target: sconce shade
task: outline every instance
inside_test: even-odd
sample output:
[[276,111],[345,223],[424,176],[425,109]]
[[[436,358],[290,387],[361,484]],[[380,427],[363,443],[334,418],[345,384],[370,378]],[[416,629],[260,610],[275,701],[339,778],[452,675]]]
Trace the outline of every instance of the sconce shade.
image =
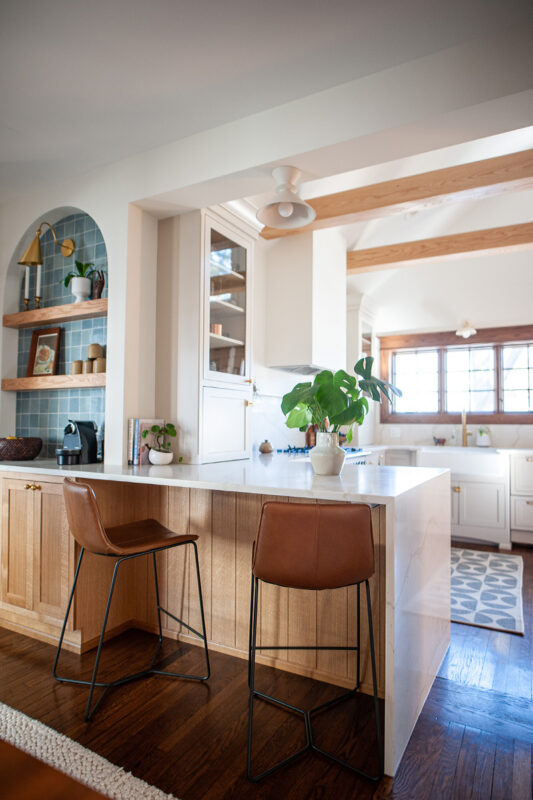
[[316,216],[315,210],[299,196],[296,184],[301,173],[297,168],[286,166],[274,168],[272,174],[278,185],[276,189],[276,196],[269,202],[259,209],[256,216],[261,223],[270,227],[282,229],[288,229],[302,227],[312,222]]
[[33,266],[42,265],[43,261],[40,240],[40,228],[31,243],[21,258],[18,262],[20,265]]
[[54,240],[59,247],[63,256],[68,257],[74,253],[75,248],[75,244],[72,239],[66,238],[61,244],[57,239],[54,228],[48,223],[43,221],[40,225],[33,240],[17,264],[28,266],[33,266],[42,265],[43,261],[40,240],[42,226],[47,225],[51,230]]

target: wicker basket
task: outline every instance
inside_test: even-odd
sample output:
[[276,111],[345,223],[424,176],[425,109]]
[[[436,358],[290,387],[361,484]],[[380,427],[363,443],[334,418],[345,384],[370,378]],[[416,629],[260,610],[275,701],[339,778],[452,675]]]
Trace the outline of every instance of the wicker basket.
[[0,438],[0,461],[5,460],[15,461],[22,460],[31,460],[36,458],[39,454],[42,448],[42,439],[37,437],[19,437],[15,438]]

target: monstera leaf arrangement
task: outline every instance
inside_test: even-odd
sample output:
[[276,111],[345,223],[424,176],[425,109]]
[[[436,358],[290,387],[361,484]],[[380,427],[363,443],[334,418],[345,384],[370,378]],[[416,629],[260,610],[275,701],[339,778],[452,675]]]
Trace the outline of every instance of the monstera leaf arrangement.
[[317,374],[313,382],[299,383],[282,398],[281,408],[286,417],[286,425],[290,428],[297,428],[304,432],[312,424],[317,426],[318,431],[325,432],[338,433],[341,427],[348,427],[347,436],[348,443],[352,440],[353,426],[362,424],[369,409],[368,397],[379,404],[384,397],[391,401],[392,395],[401,396],[401,391],[391,384],[372,375],[373,357],[369,356],[358,361],[354,367],[355,377],[342,370],[335,372],[324,370]]

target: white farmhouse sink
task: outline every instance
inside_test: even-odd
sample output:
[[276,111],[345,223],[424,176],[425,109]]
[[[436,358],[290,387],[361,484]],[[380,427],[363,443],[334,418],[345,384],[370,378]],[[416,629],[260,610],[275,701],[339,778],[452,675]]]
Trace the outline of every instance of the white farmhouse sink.
[[508,455],[494,448],[427,446],[419,449],[417,455],[417,466],[424,467],[436,467],[449,468],[453,474],[460,474],[492,476],[506,475],[508,467]]

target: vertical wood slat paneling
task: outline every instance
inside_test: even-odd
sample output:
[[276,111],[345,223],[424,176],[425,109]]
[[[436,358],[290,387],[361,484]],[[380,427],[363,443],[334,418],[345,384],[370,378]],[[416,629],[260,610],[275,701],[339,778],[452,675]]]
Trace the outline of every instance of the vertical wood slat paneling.
[[236,495],[232,492],[212,492],[212,555],[211,578],[211,604],[212,608],[211,635],[213,641],[230,647],[235,647],[236,609],[235,595],[236,575]]
[[[159,573],[162,578],[161,597],[161,602],[164,607],[189,625],[189,583],[190,579],[188,564],[190,545],[185,545],[163,552],[160,556],[162,567]],[[168,491],[167,505],[168,509],[168,527],[176,533],[186,535],[190,533],[190,492],[188,488],[176,487]],[[163,615],[163,626],[167,631],[178,632],[182,629],[181,625],[170,618]]]
[[[212,491],[197,489],[190,489],[189,503],[190,513],[189,532],[200,536],[197,543],[202,587],[206,628],[208,639],[212,641]],[[201,632],[201,620],[194,563],[194,556],[192,547],[188,547],[189,602],[188,624],[197,630]]]
[[237,649],[245,651],[248,649],[249,633],[251,569],[252,544],[255,539],[262,506],[262,497],[258,495],[237,493],[236,498],[235,587],[236,626],[235,631],[235,645]]
[[32,608],[33,600],[32,550],[33,544],[33,499],[29,490],[24,490],[25,481],[5,479],[2,481],[3,489],[2,506],[2,586],[1,597],[3,602],[28,609]]

